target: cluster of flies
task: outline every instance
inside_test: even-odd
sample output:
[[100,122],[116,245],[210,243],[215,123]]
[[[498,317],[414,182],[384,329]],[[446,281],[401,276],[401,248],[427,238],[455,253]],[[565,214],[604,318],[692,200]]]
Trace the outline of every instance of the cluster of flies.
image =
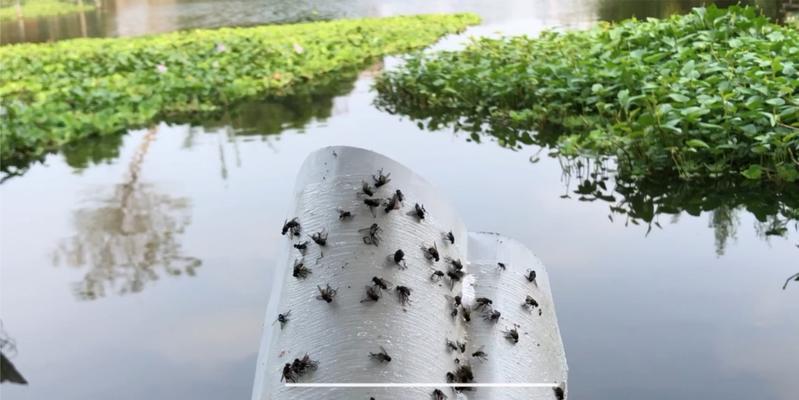
[[[376,209],[381,208],[386,215],[401,208],[406,196],[398,188],[390,197],[383,199],[374,197],[376,190],[390,182],[390,174],[384,174],[380,169],[377,174],[372,176],[373,184],[363,181],[359,192],[360,196],[367,196],[362,202],[376,218]],[[471,322],[471,311],[480,311],[485,322],[494,323],[499,321],[502,313],[493,307],[493,301],[486,297],[475,298],[475,306],[471,308],[462,303],[461,296],[446,296],[452,304],[451,317],[456,317],[460,311],[464,322]],[[429,279],[434,282],[445,280],[449,282],[450,289],[465,276],[463,263],[457,259],[445,257],[445,270],[434,269]],[[317,368],[318,364],[307,355],[284,365],[281,381],[294,382],[304,374]],[[381,277],[375,276],[365,288],[365,296],[360,303],[377,302],[382,298],[384,292],[392,291],[392,284]],[[446,373],[447,383],[468,383],[473,381],[474,377],[470,364],[455,357],[455,370]],[[359,230],[364,244],[380,247],[382,229],[376,222],[368,227]],[[301,224],[296,217],[284,222],[281,233],[292,238],[300,238],[302,231]],[[434,241],[432,245],[421,244],[421,250],[425,258],[432,263],[438,263],[442,258]],[[317,287],[319,293],[316,298],[330,304],[336,296],[338,290],[327,285]],[[311,272],[302,259],[297,259],[294,263],[292,275],[298,279],[305,279]],[[398,285],[393,287],[399,302],[405,307],[409,302],[412,290],[406,286]],[[405,253],[402,249],[397,249],[388,259],[400,269],[407,269]],[[411,211],[407,213],[419,222],[424,221],[428,213],[423,205],[416,203]],[[327,231],[323,230],[309,235],[312,242],[321,247],[327,246],[328,236]],[[369,353],[369,358],[381,363],[389,363],[393,359],[381,345],[379,353]],[[466,343],[446,339],[448,351],[466,353]],[[519,341],[518,324],[504,331],[504,337],[515,344]],[[539,305],[535,299],[528,295],[521,306],[529,310],[538,308],[539,316],[541,312]],[[487,360],[488,355],[481,347],[469,355],[480,362]],[[338,208],[339,221],[346,221],[352,219],[354,215],[351,211]],[[292,245],[304,256],[311,241],[306,240]],[[276,322],[280,323],[281,329],[288,323],[291,310],[278,315]],[[435,400],[443,400],[448,398],[440,389],[435,389],[430,396]],[[442,234],[443,241],[455,244],[454,232],[450,231]],[[525,278],[532,283],[536,283],[536,271],[528,270]],[[504,272],[508,267],[500,261],[496,267]],[[556,398],[562,398],[562,389],[555,388]],[[456,392],[470,389],[455,387]]]
[[[381,208],[386,215],[401,208],[406,195],[398,188],[390,197],[383,199],[374,197],[377,190],[391,181],[390,174],[385,174],[380,170],[372,176],[373,184],[363,181],[358,196],[367,196],[362,200],[373,216],[377,216],[375,209]],[[375,275],[365,289],[365,296],[361,301],[362,303],[379,301],[385,292],[394,291],[400,304],[404,306],[409,305],[412,289],[402,285],[393,286],[390,282]],[[324,229],[308,236],[310,240],[300,241],[303,230],[297,217],[284,221],[280,234],[299,240],[292,245],[304,257],[311,242],[321,247],[326,247],[328,243],[328,234]],[[292,363],[285,364],[281,381],[294,382],[306,372],[316,369],[318,362],[314,361],[306,354],[303,359],[297,359]],[[364,244],[380,247],[382,229],[376,222],[368,227],[359,230]],[[301,257],[294,261],[292,276],[302,281],[312,272]],[[325,287],[317,285],[318,294],[316,298],[327,303],[333,302],[337,294],[337,290],[326,283]],[[416,203],[408,214],[421,223],[429,215],[423,204]],[[432,246],[422,245],[421,249],[426,259],[437,262],[441,259],[437,247],[434,242]],[[401,269],[407,268],[405,253],[402,249],[398,249],[388,258]],[[382,346],[379,353],[369,353],[370,358],[382,363],[390,363],[391,357]],[[354,212],[338,208],[338,219],[343,222],[353,219]],[[275,323],[280,323],[281,329],[290,321],[291,310],[278,315]],[[448,272],[449,276],[456,276],[458,281],[463,275],[459,260],[457,270]],[[455,235],[450,231],[443,234],[443,238],[451,244],[455,244]],[[436,280],[444,276],[443,272],[435,271],[430,280]]]

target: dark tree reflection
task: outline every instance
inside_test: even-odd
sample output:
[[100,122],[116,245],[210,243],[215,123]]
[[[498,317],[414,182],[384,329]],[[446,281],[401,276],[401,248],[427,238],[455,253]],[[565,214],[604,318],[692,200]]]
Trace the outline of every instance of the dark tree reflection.
[[672,176],[662,176],[642,178],[632,178],[617,170],[614,163],[609,158],[591,159],[586,158],[574,159],[559,158],[563,169],[566,192],[562,197],[588,202],[603,201],[609,204],[609,219],[613,221],[621,219],[627,224],[647,226],[647,235],[653,228],[662,229],[661,220],[665,217],[675,221],[683,213],[699,217],[704,211],[709,217],[708,226],[714,230],[716,254],[723,255],[729,241],[735,240],[740,222],[739,214],[748,212],[756,218],[755,231],[760,238],[766,240],[774,236],[785,236],[792,226],[794,231],[799,231],[799,188],[793,185],[779,185],[749,181],[744,178],[733,178],[686,181]]
[[6,382],[27,385],[28,383],[12,362],[10,358],[16,356],[17,351],[15,342],[5,331],[3,327],[2,321],[0,321],[0,383],[4,383]]
[[73,215],[76,234],[62,241],[58,247],[55,259],[56,264],[63,263],[73,267],[89,267],[84,279],[74,285],[75,294],[82,299],[94,299],[112,292],[120,294],[141,292],[148,283],[155,281],[163,275],[172,276],[186,275],[193,276],[201,263],[198,258],[182,255],[180,237],[190,223],[189,200],[182,198],[174,198],[159,193],[151,186],[140,182],[140,170],[151,142],[155,139],[157,131],[153,128],[143,138],[130,163],[126,181],[116,186],[109,197],[98,199],[100,206],[77,209]]

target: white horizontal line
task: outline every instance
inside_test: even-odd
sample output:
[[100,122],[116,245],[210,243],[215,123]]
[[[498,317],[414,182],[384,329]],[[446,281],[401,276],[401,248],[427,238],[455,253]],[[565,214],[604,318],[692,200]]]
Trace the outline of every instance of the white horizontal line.
[[286,387],[324,388],[402,388],[423,387],[427,388],[446,387],[475,387],[518,388],[552,388],[560,386],[558,383],[286,383]]

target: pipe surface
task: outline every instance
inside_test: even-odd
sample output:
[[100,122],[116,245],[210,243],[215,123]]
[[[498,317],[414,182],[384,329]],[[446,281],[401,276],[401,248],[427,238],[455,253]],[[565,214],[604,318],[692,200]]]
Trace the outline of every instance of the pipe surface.
[[[452,292],[447,280],[432,281],[431,276],[435,269],[444,270],[445,257],[465,260],[467,240],[465,227],[452,208],[428,183],[400,164],[381,155],[362,149],[347,147],[328,147],[312,153],[301,167],[295,189],[295,208],[289,219],[297,217],[301,227],[300,238],[285,241],[284,249],[267,314],[252,399],[345,399],[374,397],[380,399],[429,398],[432,388],[375,389],[329,388],[287,388],[280,381],[284,365],[307,354],[318,363],[317,369],[300,377],[299,382],[322,383],[441,383],[454,366],[445,344],[447,339],[464,341],[465,331],[460,321],[449,317],[451,302],[447,298]],[[390,175],[390,182],[376,189],[374,198],[389,199],[399,188],[405,196],[402,208],[385,213],[384,206],[374,208],[374,216],[364,202],[362,181],[374,185],[373,177],[380,170]],[[374,276],[384,279],[393,285],[376,301],[363,301]],[[364,243],[364,230],[376,222],[381,229],[378,246]],[[295,260],[300,260],[312,271],[304,280],[291,276]],[[337,289],[337,295],[331,303],[318,300],[318,286]],[[439,262],[427,260],[421,247],[435,246],[440,253]],[[409,303],[402,305],[395,287],[402,285],[411,289]],[[326,246],[318,246],[308,235],[322,231],[328,234]],[[399,248],[404,251],[406,268],[402,269],[390,258]],[[428,211],[422,220],[408,214],[417,202]],[[392,358],[390,362],[379,362],[369,355],[381,351],[381,345]],[[290,311],[290,320],[281,328],[280,323],[272,324],[278,314]],[[309,245],[304,256],[292,245],[306,240]],[[456,243],[444,242],[442,233],[451,231]],[[352,219],[340,220],[339,210],[351,211]]]
[[[464,301],[473,302],[478,298],[490,299],[492,303],[474,310],[472,320],[467,329],[470,352],[482,351],[487,355],[483,361],[473,358],[472,363],[475,376],[480,382],[513,383],[556,383],[565,393],[568,370],[547,273],[542,263],[527,247],[515,240],[493,233],[469,233],[469,269],[474,278],[471,288],[464,286]],[[481,388],[469,395],[469,399],[556,399],[553,387],[538,388]],[[484,319],[494,311],[500,312],[501,316],[495,321]],[[517,342],[510,333],[513,328],[519,336]],[[531,271],[535,272],[535,280],[529,281]]]
[[[565,389],[567,368],[546,269],[531,252],[519,243],[496,234],[468,232],[452,206],[431,185],[399,163],[369,150],[341,146],[322,148],[308,156],[297,177],[292,211],[287,219],[297,218],[301,228],[298,236],[286,233],[266,317],[253,390],[253,400],[292,399],[429,399],[435,387],[381,388],[323,387],[285,387],[283,380],[284,366],[307,355],[319,365],[300,374],[289,373],[288,379],[311,384],[400,383],[442,384],[447,381],[447,374],[466,364],[472,368],[476,383],[533,383],[556,384]],[[449,387],[437,386],[448,398],[491,399],[557,399],[554,388],[475,388],[456,394]],[[434,271],[452,271],[452,260],[462,261],[466,275],[460,281],[435,276]],[[464,322],[462,308],[453,318],[454,295],[462,295],[464,304],[472,307],[470,323]],[[381,170],[391,181],[374,189],[374,197],[363,194],[363,181],[373,186]],[[398,210],[385,211],[385,204],[400,189],[405,197]],[[320,299],[320,289],[328,286],[337,292],[331,303]],[[371,244],[368,229],[373,224],[380,226],[377,245]],[[423,248],[434,247],[439,251],[439,261],[430,260]],[[400,285],[411,289],[407,303],[403,303],[397,289]],[[388,289],[375,289],[374,276],[390,282]],[[327,237],[325,245],[318,245],[311,236],[322,231]],[[305,278],[294,274],[298,262],[310,271]],[[480,296],[492,299],[491,305],[478,308],[475,303]],[[388,363],[371,356],[384,350],[392,358]],[[364,199],[381,199],[381,205],[370,210]],[[417,202],[426,210],[423,220],[414,215]],[[502,312],[496,321],[482,319],[493,310]],[[451,349],[446,341],[466,343],[465,349]],[[401,248],[405,259],[398,265],[392,257]],[[536,271],[535,283],[526,279],[527,269]],[[518,331],[518,344],[509,338],[512,328]],[[522,307],[528,294],[537,304]],[[273,321],[289,312],[286,323]],[[341,211],[349,211],[353,217],[341,219]],[[445,238],[446,232],[453,232],[454,244]],[[307,243],[303,252],[293,245]],[[367,291],[380,297],[370,300]]]

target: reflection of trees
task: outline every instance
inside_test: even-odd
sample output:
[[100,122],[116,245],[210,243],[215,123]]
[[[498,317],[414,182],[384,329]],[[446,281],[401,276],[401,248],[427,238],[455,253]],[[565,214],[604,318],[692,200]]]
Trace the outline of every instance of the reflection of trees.
[[93,164],[98,164],[105,161],[114,159],[119,156],[119,151],[123,144],[123,136],[119,135],[106,135],[87,140],[83,140],[75,143],[67,144],[61,151],[64,156],[66,162],[70,167],[78,169],[83,169]]
[[661,18],[676,14],[687,14],[691,9],[712,3],[721,7],[725,7],[737,4],[748,4],[755,5],[762,9],[764,14],[772,18],[779,19],[779,5],[783,0],[666,0],[652,1],[630,0],[600,0],[597,9],[600,20],[615,21],[633,17],[641,19],[649,17]]
[[735,178],[685,181],[675,177],[628,178],[614,169],[612,163],[606,160],[579,160],[561,160],[566,179],[567,191],[575,181],[575,189],[563,196],[569,198],[573,192],[580,201],[603,201],[609,203],[609,219],[624,218],[625,224],[644,225],[648,227],[647,234],[654,227],[661,228],[660,217],[669,216],[676,219],[682,212],[697,217],[703,212],[709,213],[709,227],[714,229],[717,254],[722,255],[729,240],[735,238],[740,220],[738,214],[746,211],[757,219],[755,229],[760,237],[766,239],[772,236],[784,236],[791,225],[799,231],[799,188],[794,185],[781,186],[750,181],[744,178]]
[[360,68],[357,67],[336,72],[312,81],[287,88],[284,92],[276,95],[244,102],[225,110],[224,114],[193,116],[188,121],[195,124],[199,124],[208,129],[226,126],[232,127],[236,135],[263,136],[278,134],[288,129],[301,129],[314,120],[325,120],[331,116],[336,97],[345,95],[353,90]]
[[164,273],[171,276],[186,274],[191,276],[202,263],[198,258],[182,256],[179,238],[191,220],[187,210],[189,204],[186,199],[175,199],[158,193],[150,186],[139,182],[141,166],[150,144],[155,138],[157,130],[151,129],[143,138],[130,163],[128,181],[115,187],[111,197],[103,200],[101,206],[76,210],[74,214],[76,235],[61,242],[56,253],[56,262],[62,260],[70,266],[79,267],[86,265],[90,268],[83,280],[75,285],[76,295],[83,299],[93,299],[104,296],[108,289],[122,294],[141,291],[147,283],[159,279],[158,267],[162,267]]
[[16,368],[9,358],[16,355],[16,345],[14,340],[8,336],[3,328],[2,321],[0,321],[0,383],[7,382],[21,384],[28,384],[27,381]]

